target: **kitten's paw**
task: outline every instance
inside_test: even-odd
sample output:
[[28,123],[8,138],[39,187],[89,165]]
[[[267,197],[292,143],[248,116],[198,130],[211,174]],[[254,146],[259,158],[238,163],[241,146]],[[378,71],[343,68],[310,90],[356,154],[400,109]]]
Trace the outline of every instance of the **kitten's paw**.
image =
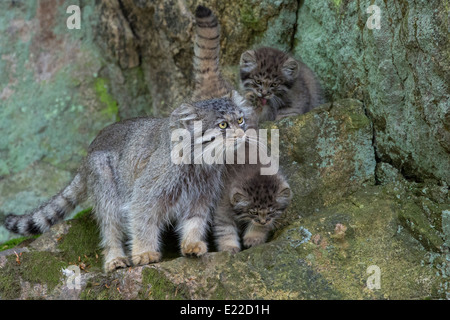
[[125,267],[129,266],[129,261],[127,257],[116,257],[109,261],[106,261],[104,267],[105,272],[111,272],[117,269],[122,268],[127,268]]
[[265,238],[263,237],[249,237],[245,238],[244,236],[243,243],[245,247],[251,247],[259,245],[265,242]]
[[196,256],[200,256],[206,253],[207,251],[207,247],[206,243],[202,241],[197,241],[199,242],[187,243],[182,243],[181,248],[181,253],[185,256],[195,255]]
[[144,265],[152,263],[159,262],[160,261],[162,256],[160,252],[156,252],[151,251],[138,254],[132,255],[132,261],[134,266]]
[[240,250],[240,248],[236,246],[223,246],[223,247],[219,249],[221,250],[220,251],[230,252],[228,253],[234,254],[238,253]]

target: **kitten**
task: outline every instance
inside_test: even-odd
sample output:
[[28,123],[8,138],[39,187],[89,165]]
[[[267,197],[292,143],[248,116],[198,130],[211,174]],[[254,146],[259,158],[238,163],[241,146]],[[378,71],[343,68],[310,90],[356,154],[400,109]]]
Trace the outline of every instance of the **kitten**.
[[185,103],[172,112],[171,116],[165,119],[139,118],[125,120],[111,125],[102,130],[89,147],[88,154],[71,183],[47,202],[30,213],[21,216],[8,215],[5,222],[6,228],[12,232],[27,235],[42,233],[62,219],[89,195],[94,204],[94,213],[100,227],[101,237],[101,244],[104,249],[104,268],[106,272],[129,265],[130,261],[125,253],[123,240],[128,237],[131,250],[131,262],[135,265],[142,265],[159,261],[161,257],[160,248],[160,234],[165,225],[176,221],[181,241],[181,254],[200,256],[208,251],[204,238],[210,218],[210,209],[215,207],[220,198],[224,165],[216,164],[176,164],[171,161],[171,132],[177,129],[186,129],[192,134],[195,121],[202,121],[203,130],[212,129],[215,133],[206,137],[195,138],[187,143],[196,145],[201,144],[204,150],[210,149],[218,142],[217,135],[225,135],[223,126],[235,133],[233,140],[239,144],[242,136],[239,132],[246,129],[240,104],[244,100],[235,91],[225,97],[189,104]]
[[195,28],[194,51],[194,65],[195,87],[192,100],[197,101],[219,97],[231,92],[232,87],[223,77],[220,71],[219,63],[220,47],[220,26],[217,18],[209,8],[199,5],[196,10],[195,15],[196,28]]
[[292,192],[286,180],[280,172],[274,175],[260,175],[260,165],[247,165],[235,166],[228,173],[229,175],[227,183],[220,202],[214,216],[214,235],[218,251],[227,251],[233,253],[239,252],[241,248],[239,234],[243,232],[243,243],[245,247],[250,247],[265,243],[269,232],[275,227],[277,220],[288,206],[292,197]]
[[320,85],[313,71],[303,63],[296,60],[287,54],[279,50],[272,48],[264,47],[256,50],[248,50],[241,55],[240,64],[240,76],[242,89],[245,93],[245,97],[255,105],[260,121],[273,120],[277,120],[289,116],[303,114],[323,103],[322,90]]

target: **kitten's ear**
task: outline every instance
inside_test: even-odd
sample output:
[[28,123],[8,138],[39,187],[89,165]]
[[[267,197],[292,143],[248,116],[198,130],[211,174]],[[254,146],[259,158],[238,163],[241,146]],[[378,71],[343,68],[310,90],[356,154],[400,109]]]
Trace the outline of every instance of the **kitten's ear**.
[[176,109],[171,113],[170,120],[171,124],[177,127],[183,127],[187,129],[191,127],[192,123],[197,119],[198,119],[197,109],[192,105],[187,103],[183,103]]
[[256,55],[254,50],[248,50],[241,55],[240,62],[240,66],[241,70],[245,72],[249,72],[253,70],[253,69],[257,67]]
[[238,205],[242,207],[247,205],[248,204],[246,195],[244,193],[240,188],[235,187],[231,189],[230,196],[230,202],[233,206],[237,206]]
[[296,78],[298,74],[300,67],[298,62],[294,59],[290,57],[284,62],[284,63],[282,67],[282,71],[285,76],[289,78]]
[[283,207],[287,207],[289,204],[292,198],[292,192],[289,184],[285,181],[284,180],[279,188],[279,192],[278,192],[276,200],[279,205]]

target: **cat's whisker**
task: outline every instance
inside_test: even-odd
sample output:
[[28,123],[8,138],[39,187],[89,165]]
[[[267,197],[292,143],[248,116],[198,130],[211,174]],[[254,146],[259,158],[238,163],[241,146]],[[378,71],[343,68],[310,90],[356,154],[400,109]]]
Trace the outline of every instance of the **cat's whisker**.
[[266,154],[268,149],[267,147],[267,144],[258,139],[255,138],[250,136],[247,136],[247,140],[249,143],[249,145],[255,146],[261,148]]
[[210,143],[206,145],[206,147],[202,149],[202,152],[195,156],[194,159],[194,163],[196,163],[196,161],[200,159],[204,159],[205,155],[209,157],[211,156],[211,152],[215,150],[217,151],[214,156],[214,162],[217,163],[217,160],[222,156],[223,152],[223,144],[219,141],[221,140],[215,140]]

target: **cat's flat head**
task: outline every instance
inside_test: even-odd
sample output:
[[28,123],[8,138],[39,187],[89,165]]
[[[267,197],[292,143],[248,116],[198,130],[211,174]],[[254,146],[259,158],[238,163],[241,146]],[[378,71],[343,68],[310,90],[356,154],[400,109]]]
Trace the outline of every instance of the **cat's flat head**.
[[235,90],[223,97],[191,103],[184,103],[172,112],[170,119],[172,129],[187,129],[193,138],[192,144],[201,144],[204,152],[212,152],[212,150],[225,151],[220,149],[228,145],[234,145],[235,140],[239,144],[245,142],[245,130],[247,130],[247,124],[246,120],[248,112],[246,110],[246,102]]
[[264,47],[256,50],[248,50],[241,55],[240,64],[240,72],[241,84],[244,91],[252,96],[260,105],[264,106],[270,101],[275,102],[291,89],[299,73],[300,66],[298,62],[287,54],[279,50],[272,48]]
[[281,174],[271,175],[260,175],[258,173],[249,178],[244,176],[233,184],[230,194],[230,203],[236,215],[237,220],[246,223],[252,223],[261,226],[273,227],[276,220],[284,211],[290,203],[292,197],[292,193],[288,183]]

